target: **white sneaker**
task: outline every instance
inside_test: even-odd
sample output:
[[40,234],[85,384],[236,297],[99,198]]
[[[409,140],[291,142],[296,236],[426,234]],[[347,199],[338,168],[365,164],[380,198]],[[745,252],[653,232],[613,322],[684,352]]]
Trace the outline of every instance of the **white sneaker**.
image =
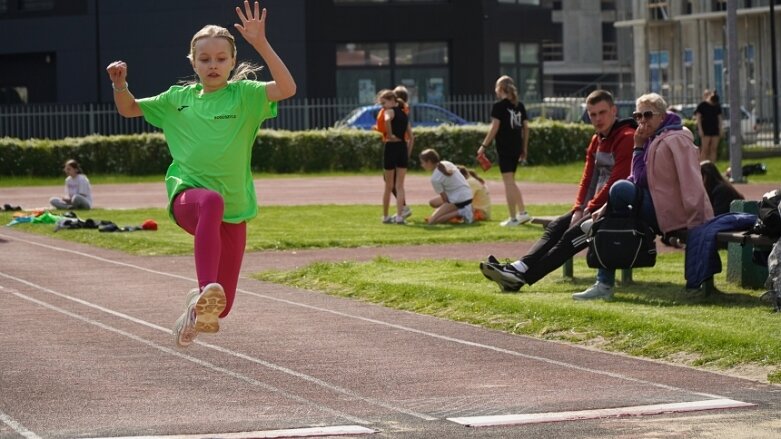
[[198,332],[195,328],[196,317],[195,308],[195,304],[200,293],[200,289],[196,288],[190,291],[186,297],[185,304],[185,309],[182,315],[176,321],[172,331],[173,336],[177,345],[181,347],[188,347],[194,340]]
[[524,213],[518,213],[516,216],[516,220],[517,220],[519,224],[524,224],[530,221],[531,221],[532,217],[526,212],[522,212]]
[[411,216],[412,214],[412,212],[409,206],[405,205],[403,208],[402,213],[402,217],[405,219]]
[[500,226],[505,227],[512,227],[520,225],[520,221],[516,218],[512,218],[512,217],[505,220],[500,223]]
[[601,282],[597,282],[587,289],[582,292],[572,294],[572,298],[576,300],[580,300],[603,299],[608,300],[612,299],[613,295],[613,288]]
[[227,305],[227,301],[223,287],[217,283],[211,283],[205,286],[197,301],[194,306],[196,315],[196,321],[194,325],[196,331],[207,333],[215,333],[219,331],[219,316],[225,309]]
[[404,225],[406,224],[405,220],[403,216],[396,215],[394,221],[394,223],[400,225]]
[[382,218],[382,223],[385,224],[394,224],[395,222],[395,217],[393,216],[386,216]]

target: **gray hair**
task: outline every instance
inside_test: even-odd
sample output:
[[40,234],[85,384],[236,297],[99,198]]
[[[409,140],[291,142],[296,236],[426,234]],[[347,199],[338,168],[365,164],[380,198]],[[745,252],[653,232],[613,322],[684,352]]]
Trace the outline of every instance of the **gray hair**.
[[667,103],[662,96],[656,93],[650,93],[640,96],[636,101],[636,108],[643,104],[647,104],[653,107],[655,112],[662,114],[665,114],[668,107]]

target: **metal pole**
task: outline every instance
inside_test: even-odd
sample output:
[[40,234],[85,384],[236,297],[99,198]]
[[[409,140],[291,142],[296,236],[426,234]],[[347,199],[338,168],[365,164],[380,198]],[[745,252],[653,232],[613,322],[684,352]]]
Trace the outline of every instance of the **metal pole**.
[[730,164],[732,171],[732,179],[736,182],[743,182],[742,167],[742,140],[740,136],[740,124],[741,120],[740,103],[739,71],[738,60],[737,15],[737,1],[727,1],[727,42],[728,58],[729,98],[730,117],[729,136]]
[[[95,57],[96,67],[95,72],[101,72],[100,51],[100,33],[99,0],[95,0]],[[100,80],[101,75],[99,73],[95,73],[99,75],[96,79],[96,98],[97,102],[102,102],[102,83]]]
[[770,0],[769,4],[770,6],[770,20],[771,64],[772,98],[773,120],[773,137],[774,145],[778,146],[781,142],[779,140],[779,111],[778,104],[779,100],[778,87],[778,75],[777,68],[776,47],[775,24],[775,17],[774,6],[775,0]]

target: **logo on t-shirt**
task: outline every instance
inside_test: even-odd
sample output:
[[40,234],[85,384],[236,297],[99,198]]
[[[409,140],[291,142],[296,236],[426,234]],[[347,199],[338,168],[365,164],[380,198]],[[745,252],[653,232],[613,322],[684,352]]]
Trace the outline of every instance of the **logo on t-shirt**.
[[187,105],[183,105],[179,107],[178,106],[177,111],[181,112],[183,110],[187,108],[189,108],[189,106]]
[[214,120],[229,119],[236,119],[237,117],[237,115],[233,114],[227,114],[225,115],[218,115],[214,116]]
[[522,113],[519,111],[514,111],[508,108],[509,115],[510,129],[520,129],[522,126]]

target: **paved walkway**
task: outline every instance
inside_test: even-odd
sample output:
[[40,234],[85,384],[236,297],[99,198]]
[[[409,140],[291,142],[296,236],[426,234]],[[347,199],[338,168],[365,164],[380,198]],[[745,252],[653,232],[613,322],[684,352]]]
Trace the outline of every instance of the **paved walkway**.
[[[382,176],[284,178],[259,179],[255,183],[260,205],[354,204],[381,204],[383,184]],[[124,208],[165,207],[167,202],[164,182],[158,183],[112,184],[93,185],[93,201],[97,208],[117,209]],[[519,182],[525,203],[529,204],[572,203],[576,194],[577,184]],[[0,204],[18,205],[28,209],[47,206],[49,197],[60,196],[63,190],[63,186],[42,186],[38,187],[0,188]],[[426,204],[434,194],[427,176],[411,175],[407,178],[406,190],[409,204]],[[759,200],[765,192],[780,187],[781,183],[757,183],[737,186],[739,190],[749,199]],[[500,181],[487,181],[494,205],[502,205],[505,201],[504,187]]]

